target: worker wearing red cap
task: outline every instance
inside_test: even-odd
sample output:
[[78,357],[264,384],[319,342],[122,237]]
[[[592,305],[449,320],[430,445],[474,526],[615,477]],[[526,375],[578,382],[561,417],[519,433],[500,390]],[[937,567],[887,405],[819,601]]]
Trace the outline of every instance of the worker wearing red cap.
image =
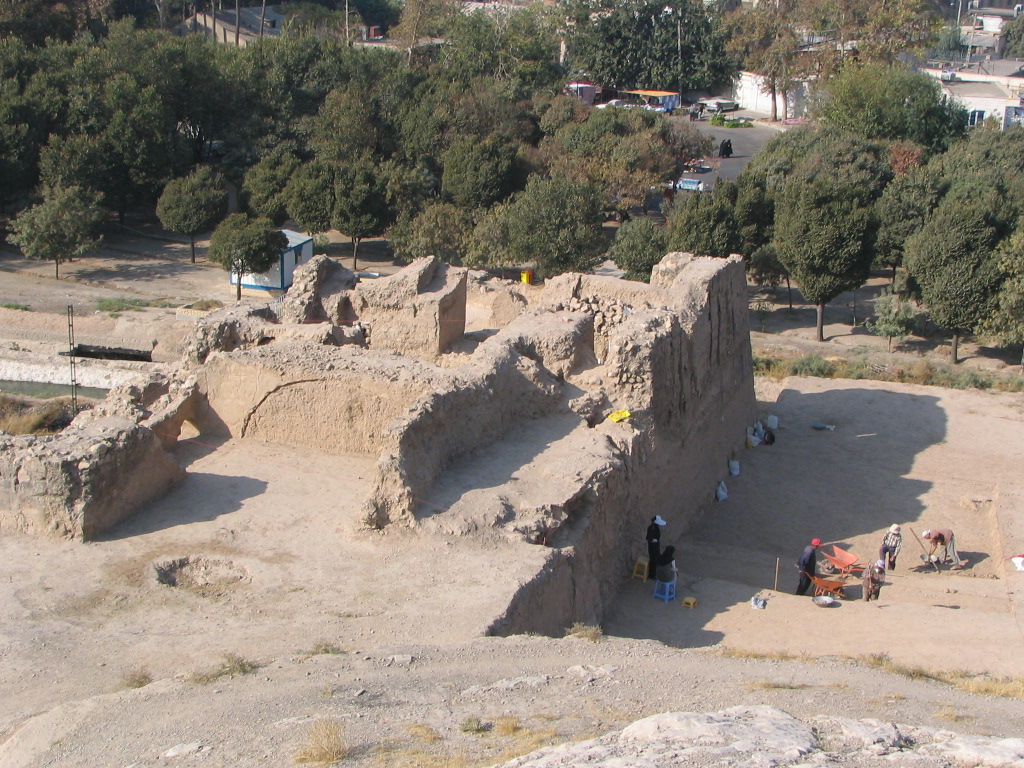
[[805,595],[811,584],[811,577],[816,573],[816,551],[821,543],[820,539],[814,538],[804,550],[796,565],[800,573],[799,582],[795,594],[801,596]]

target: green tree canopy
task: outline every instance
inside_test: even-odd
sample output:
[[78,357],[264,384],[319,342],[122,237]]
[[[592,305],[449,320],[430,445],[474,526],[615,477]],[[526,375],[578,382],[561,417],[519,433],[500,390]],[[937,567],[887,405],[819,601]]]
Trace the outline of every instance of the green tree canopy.
[[817,99],[812,110],[815,117],[826,124],[871,140],[910,140],[934,152],[943,152],[955,141],[965,135],[967,126],[967,112],[963,106],[943,96],[938,81],[926,75],[912,72],[903,65],[869,64],[858,65],[851,62],[836,76],[822,83],[817,92]]
[[585,122],[567,122],[541,143],[541,153],[550,174],[594,185],[604,193],[605,208],[624,211],[645,201],[651,187],[657,185],[675,169],[677,160],[669,140],[672,133],[662,115],[641,110],[605,109],[590,111]]
[[735,62],[725,49],[725,33],[718,13],[699,0],[673,0],[668,4],[651,0],[579,0],[569,8],[571,20],[567,42],[571,66],[577,71],[587,72],[596,82],[619,88],[653,88],[676,91],[698,89],[729,82],[736,71]]
[[236,300],[241,300],[242,275],[250,273],[258,274],[266,271],[278,261],[281,249],[287,246],[287,240],[284,234],[274,228],[270,220],[263,218],[251,218],[245,214],[237,213],[228,216],[213,232],[208,257],[229,272],[236,279]]
[[461,82],[468,83],[481,76],[509,81],[521,88],[533,88],[549,86],[555,83],[561,75],[557,62],[559,43],[552,15],[539,4],[531,7],[502,5],[492,9],[474,11],[456,16],[450,27],[441,60],[444,69]]
[[334,208],[331,221],[334,227],[351,238],[353,249],[353,271],[357,271],[357,250],[361,239],[382,235],[393,218],[387,196],[386,181],[369,158],[364,156],[339,169],[335,179]]
[[823,341],[824,306],[842,292],[855,289],[866,281],[873,258],[877,227],[874,206],[891,174],[883,146],[853,136],[829,133],[822,136],[814,151],[800,162],[786,179],[775,201],[774,241],[780,261],[799,285],[804,298],[817,306],[817,339]]
[[210,230],[225,215],[227,207],[227,194],[219,177],[207,165],[194,170],[189,176],[169,181],[157,202],[156,213],[163,226],[172,231],[187,235],[190,241],[191,263],[195,264],[195,234]]
[[600,192],[591,185],[560,178],[545,179],[532,177],[523,192],[516,195],[512,202],[496,206],[477,226],[471,251],[466,262],[481,265],[534,265],[540,277],[549,277],[571,271],[589,272],[598,262],[598,256],[606,248],[602,226],[602,202]]
[[742,244],[734,214],[737,192],[736,184],[726,179],[720,179],[711,192],[678,193],[668,221],[669,232],[667,241],[669,250],[689,252],[701,256],[725,257],[738,252]]
[[471,138],[463,138],[454,142],[442,156],[444,166],[441,189],[443,198],[462,208],[479,208],[486,207],[504,198],[512,191],[514,180],[516,149],[514,145],[494,139],[479,140]]
[[300,166],[292,173],[284,192],[288,215],[297,222],[308,232],[315,233],[325,232],[331,228],[335,202],[335,175],[331,168],[324,164],[314,161]]
[[659,263],[668,251],[666,228],[657,225],[648,218],[637,218],[625,222],[619,227],[610,249],[609,254],[619,268],[625,271],[627,279],[649,282],[654,265]]
[[246,172],[242,188],[247,197],[248,208],[258,216],[269,218],[276,225],[281,225],[288,217],[288,196],[286,191],[292,176],[297,170],[300,164],[298,159],[292,152],[268,154]]
[[979,331],[996,308],[998,295],[1004,275],[999,270],[999,245],[1011,233],[1015,220],[1015,207],[997,187],[974,188],[964,185],[944,198],[919,231],[907,241],[905,261],[907,269],[920,285],[923,299],[934,321],[952,332],[951,360],[958,363],[958,343],[962,334]]
[[103,217],[98,193],[76,187],[48,188],[43,190],[43,202],[22,211],[13,222],[13,233],[9,237],[10,242],[18,246],[28,258],[54,261],[55,277],[59,279],[59,263],[80,256],[96,247],[100,241],[98,233]]
[[388,237],[396,258],[406,261],[429,256],[435,256],[446,263],[461,264],[470,247],[475,224],[472,213],[450,203],[436,202],[424,207],[423,211],[412,217],[403,217],[389,230]]
[[[983,330],[995,336],[1005,343],[1024,345],[1024,226],[1018,221],[1015,233],[1001,244],[996,255],[998,268],[1002,277],[1000,289],[996,297],[994,311],[983,323]],[[1024,376],[1024,349],[1022,349],[1021,372]]]

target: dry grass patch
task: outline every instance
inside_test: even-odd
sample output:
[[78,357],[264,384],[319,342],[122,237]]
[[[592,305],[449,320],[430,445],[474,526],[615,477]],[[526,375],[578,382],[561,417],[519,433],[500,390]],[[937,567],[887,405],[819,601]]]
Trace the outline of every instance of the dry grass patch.
[[961,722],[965,720],[973,719],[973,717],[971,716],[960,714],[952,705],[942,707],[934,713],[934,717],[954,722]]
[[497,717],[494,724],[494,733],[499,736],[506,737],[514,736],[525,730],[517,717],[511,716]]
[[123,673],[120,680],[119,689],[136,689],[144,687],[152,683],[153,679],[150,673],[142,667],[133,667]]
[[812,687],[806,684],[800,684],[792,682],[785,682],[764,680],[747,683],[747,687],[752,690],[793,690],[806,689]]
[[768,652],[754,651],[727,647],[723,647],[716,650],[717,655],[727,658],[758,660],[764,660],[787,661],[797,660],[804,657],[784,652]]
[[260,665],[256,662],[244,658],[236,654],[227,654],[220,665],[212,669],[193,673],[191,677],[191,681],[198,684],[205,684],[223,677],[248,674],[258,669]]
[[70,398],[57,398],[45,400],[38,400],[31,398],[0,394],[0,431],[13,435],[42,434],[51,434],[59,432],[70,423],[72,418]]
[[501,761],[507,761],[535,751],[543,747],[553,745],[562,741],[557,731],[551,727],[537,730],[524,729],[522,734],[518,736],[513,744],[506,748],[501,757]]
[[410,736],[426,743],[436,743],[441,740],[441,736],[434,728],[422,723],[413,723],[406,726],[406,730]]
[[302,656],[307,659],[318,655],[337,655],[346,653],[343,649],[334,642],[326,640],[322,640],[317,643],[308,651]]
[[318,719],[311,724],[306,732],[304,744],[294,756],[294,762],[299,763],[313,763],[327,765],[335,763],[347,757],[351,751],[344,737],[343,728],[338,721],[331,719]]
[[917,680],[927,680],[944,683],[969,693],[1007,698],[1024,699],[1024,678],[993,678],[974,675],[965,671],[942,672],[930,672],[920,667],[904,665],[893,660],[887,654],[875,654],[861,659],[866,663],[894,674]]
[[481,760],[471,763],[463,753],[454,755],[436,754],[410,749],[394,750],[386,747],[377,757],[374,764],[378,768],[474,768],[494,764],[491,760]]
[[581,622],[576,622],[567,630],[566,637],[573,637],[586,640],[593,642],[599,642],[604,640],[604,635],[602,627],[598,626],[587,625]]

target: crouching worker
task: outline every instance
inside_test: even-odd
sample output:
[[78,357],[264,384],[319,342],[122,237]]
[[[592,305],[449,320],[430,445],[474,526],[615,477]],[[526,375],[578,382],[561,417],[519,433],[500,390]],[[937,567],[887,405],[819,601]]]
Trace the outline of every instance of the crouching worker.
[[656,572],[656,580],[667,583],[671,583],[676,580],[678,572],[677,566],[674,557],[675,547],[670,545],[661,553]]
[[879,599],[881,587],[883,585],[885,576],[885,562],[881,559],[865,569],[863,576],[863,599],[867,601]]

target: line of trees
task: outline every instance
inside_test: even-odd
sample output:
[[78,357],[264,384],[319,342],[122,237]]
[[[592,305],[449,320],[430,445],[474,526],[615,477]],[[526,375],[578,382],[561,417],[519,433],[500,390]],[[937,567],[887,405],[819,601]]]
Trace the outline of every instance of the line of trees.
[[836,297],[864,285],[874,263],[903,271],[903,285],[885,303],[884,334],[906,326],[905,298],[914,298],[926,305],[932,321],[952,334],[951,359],[957,363],[959,342],[964,334],[989,333],[1009,343],[1024,342],[1024,218],[1024,128],[980,127],[966,134],[966,110],[945,100],[935,80],[897,65],[849,65],[817,92],[813,124],[787,131],[768,143],[734,182],[720,182],[710,194],[692,196],[671,211],[666,234],[623,228],[623,246],[630,242],[630,254],[647,253],[650,262],[627,261],[626,269],[644,278],[657,260],[657,249],[644,250],[648,242],[711,256],[744,255],[755,280],[774,285],[793,278],[806,299],[817,306],[817,339],[823,340],[823,308]]

